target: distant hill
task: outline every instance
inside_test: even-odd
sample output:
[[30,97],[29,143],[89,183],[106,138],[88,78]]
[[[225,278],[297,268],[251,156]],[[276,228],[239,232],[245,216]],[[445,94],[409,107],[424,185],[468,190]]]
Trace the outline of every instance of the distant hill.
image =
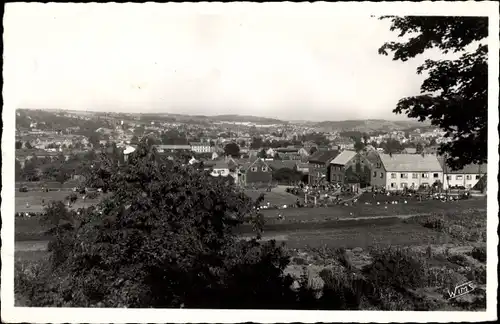
[[327,121],[315,123],[314,126],[324,131],[351,131],[368,132],[379,131],[402,130],[412,128],[416,128],[420,127],[422,128],[430,126],[430,123],[427,123],[410,120],[406,121],[393,121],[378,119],[370,119],[366,120],[355,120],[333,121]]
[[272,118],[252,116],[248,115],[217,115],[215,116],[208,116],[207,118],[211,120],[217,121],[238,122],[248,122],[252,123],[271,124],[283,124],[288,123],[284,121]]

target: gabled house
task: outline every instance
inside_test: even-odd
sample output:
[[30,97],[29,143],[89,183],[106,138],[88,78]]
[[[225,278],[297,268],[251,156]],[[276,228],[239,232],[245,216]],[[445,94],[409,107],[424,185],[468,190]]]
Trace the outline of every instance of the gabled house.
[[127,146],[123,152],[124,156],[124,160],[127,161],[130,154],[134,152],[135,152],[135,150],[137,149],[132,146]]
[[276,150],[272,148],[270,148],[265,151],[267,156],[272,157],[274,157],[276,153]]
[[449,188],[458,187],[463,187],[467,189],[471,189],[475,187],[478,182],[484,177],[486,177],[487,171],[487,164],[470,164],[465,166],[459,170],[451,170],[447,165],[444,157],[439,157],[439,161],[443,169],[444,176],[443,187],[445,190]]
[[295,170],[304,174],[308,174],[309,172],[309,165],[308,163],[300,162],[296,162],[296,165],[294,169]]
[[305,149],[292,146],[287,146],[289,147],[285,147],[277,148],[276,151],[283,159],[294,160],[300,160],[304,154],[305,152],[305,157],[309,155],[307,151]]
[[347,183],[359,183],[363,186],[370,183],[370,163],[365,156],[354,151],[344,150],[330,162],[330,177],[329,182],[343,185]]
[[309,162],[308,160],[309,168],[309,184],[317,184],[323,181],[328,181],[330,178],[329,174],[330,170],[329,166],[331,161],[341,152],[337,151],[317,151],[309,157]]
[[372,170],[371,181],[372,186],[389,190],[402,190],[405,188],[417,189],[421,186],[428,187],[438,183],[443,183],[443,170],[441,165],[435,155],[407,154],[379,154],[380,160]]
[[269,165],[264,159],[260,158],[256,158],[242,164],[239,169],[239,183],[244,186],[255,185],[268,185],[272,183],[272,169]]
[[207,163],[206,166],[205,170],[211,170],[211,171],[210,175],[216,177],[223,176],[221,177],[226,177],[230,176],[234,178],[236,184],[237,182],[238,184],[238,169],[234,167],[233,162],[235,161],[227,159],[225,160],[220,160],[213,163],[213,160],[211,163]]

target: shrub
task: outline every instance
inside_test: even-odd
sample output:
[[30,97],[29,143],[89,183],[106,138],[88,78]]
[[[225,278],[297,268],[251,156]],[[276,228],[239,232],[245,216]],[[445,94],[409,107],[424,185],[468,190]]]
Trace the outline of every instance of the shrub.
[[471,256],[475,259],[483,263],[487,262],[486,261],[486,247],[484,246],[482,247],[474,247],[472,251],[471,252]]
[[293,262],[298,265],[304,265],[306,264],[306,260],[304,258],[300,257],[295,257],[294,259],[293,257]]
[[465,275],[468,280],[471,281],[475,282],[477,284],[486,284],[486,268],[485,266],[481,266],[479,267],[475,267],[470,269]]
[[76,193],[72,193],[66,197],[65,196],[65,200],[69,201],[72,204],[76,202],[78,198],[77,194]]
[[418,220],[421,225],[427,228],[428,228],[439,231],[444,231],[447,225],[445,219],[440,216],[434,215],[430,215],[432,216],[425,217]]
[[468,266],[469,264],[467,257],[463,255],[459,254],[452,254],[447,257],[447,259],[448,261],[455,264],[462,266]]
[[368,279],[378,286],[390,286],[398,288],[414,288],[426,286],[427,281],[427,266],[425,259],[408,249],[398,249],[389,248],[385,249],[377,249],[372,251],[373,260],[372,263],[364,267],[363,272]]
[[284,248],[273,241],[261,243],[256,240],[244,241],[237,238],[232,229],[247,220],[259,225],[255,229],[261,230],[263,217],[252,209],[257,204],[223,179],[215,178],[196,168],[165,160],[152,149],[142,145],[129,156],[128,162],[120,166],[109,163],[101,163],[99,174],[107,174],[106,185],[110,195],[95,207],[82,210],[79,214],[67,210],[61,202],[49,206],[43,220],[51,226],[54,238],[49,247],[53,254],[49,276],[45,279],[44,291],[52,291],[50,300],[37,294],[31,298],[33,306],[70,306],[87,307],[97,305],[108,307],[154,307],[239,308],[296,308],[296,296],[290,288],[293,280],[282,272],[290,260]]
[[86,198],[91,199],[97,199],[99,196],[99,192],[95,191],[90,191],[92,192],[88,192],[86,195]]

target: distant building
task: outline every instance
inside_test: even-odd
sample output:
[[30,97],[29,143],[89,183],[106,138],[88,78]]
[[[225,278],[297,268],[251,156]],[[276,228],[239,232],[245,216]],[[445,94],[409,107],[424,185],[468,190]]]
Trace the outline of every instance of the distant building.
[[191,146],[189,145],[167,145],[161,144],[163,145],[155,145],[155,146],[160,153],[166,152],[183,151],[191,151]]
[[463,187],[467,189],[471,189],[475,187],[480,181],[484,177],[485,179],[487,172],[487,164],[470,164],[459,170],[452,170],[446,165],[444,157],[440,157],[439,161],[444,170],[444,174],[443,189],[453,188],[454,187]]
[[272,182],[272,169],[264,159],[258,158],[243,164],[240,169],[240,184],[244,186],[255,185],[270,185]]
[[[361,174],[367,170],[369,170],[369,163],[364,156],[353,151],[348,150],[344,150],[339,154],[331,161],[329,166],[330,170],[329,175],[330,175],[329,182],[342,185],[350,181],[346,178],[346,172],[349,168],[351,172],[355,174],[359,174],[361,179]],[[361,169],[357,170],[357,165],[359,164],[360,168]],[[369,173],[368,175],[368,179],[366,179],[367,183],[369,180]]]
[[212,152],[212,147],[211,149],[210,143],[204,142],[194,142],[190,143],[191,150],[196,153],[208,153]]
[[124,160],[127,161],[130,154],[134,152],[135,152],[136,149],[135,148],[131,146],[127,146],[123,152],[124,156]]
[[309,172],[309,165],[308,163],[300,162],[296,162],[295,170],[304,174],[308,174]]
[[323,181],[329,181],[330,177],[329,174],[330,170],[329,166],[331,161],[341,152],[338,151],[317,151],[309,157],[309,184],[317,184]]
[[379,154],[380,160],[372,170],[371,185],[377,187],[384,188],[388,190],[402,190],[406,188],[418,189],[421,185],[427,187],[432,185],[437,182],[443,183],[443,170],[441,165],[435,155],[405,154]]

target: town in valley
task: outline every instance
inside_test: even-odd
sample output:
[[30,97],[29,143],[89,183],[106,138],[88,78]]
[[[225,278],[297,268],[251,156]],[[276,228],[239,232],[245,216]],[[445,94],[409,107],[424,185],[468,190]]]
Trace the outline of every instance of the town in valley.
[[[486,178],[494,179],[497,137],[492,138],[490,89],[497,89],[489,72],[491,35],[495,11],[467,11],[467,16],[450,16],[431,11],[424,16],[385,16],[378,12],[352,15],[320,9],[327,3],[310,4],[277,12],[263,4],[252,14],[236,14],[237,9],[203,14],[192,4],[188,7],[159,4],[11,4],[5,18],[5,96],[4,133],[14,151],[3,160],[2,222],[14,232],[14,240],[2,247],[2,255],[13,259],[2,264],[14,280],[2,285],[2,316],[6,308],[11,322],[53,321],[46,315],[59,315],[58,308],[73,308],[64,314],[86,322],[165,322],[164,318],[133,317],[134,309],[165,311],[168,321],[186,323],[195,312],[203,322],[225,322],[214,309],[237,310],[235,322],[258,322],[257,317],[245,318],[243,310],[275,310],[266,319],[289,314],[283,322],[301,319],[285,310],[364,311],[412,311],[411,320],[425,322],[448,311],[479,320],[494,316],[495,263],[489,257],[494,231],[486,226],[495,226],[494,186]],[[385,312],[341,312],[351,320],[372,321],[387,321]],[[116,317],[100,319],[94,308],[120,309]],[[339,313],[317,312],[325,322],[340,320]],[[485,8],[492,3],[466,2],[470,8]],[[14,197],[14,211],[10,207],[5,197]],[[11,286],[15,294],[3,293]]]

